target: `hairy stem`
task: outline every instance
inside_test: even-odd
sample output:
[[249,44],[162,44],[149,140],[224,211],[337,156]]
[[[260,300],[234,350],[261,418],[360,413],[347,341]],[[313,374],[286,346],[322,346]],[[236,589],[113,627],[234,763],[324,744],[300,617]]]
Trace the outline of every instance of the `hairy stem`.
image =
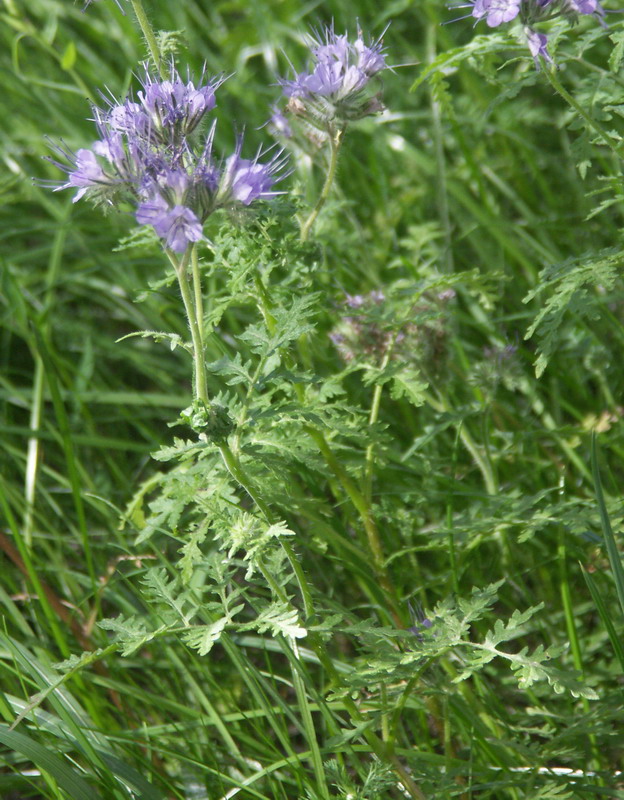
[[204,317],[203,306],[203,298],[201,282],[201,275],[199,266],[198,249],[195,243],[191,250],[191,257],[194,303],[195,316],[198,332],[198,336],[202,354],[204,353],[204,344],[203,321]]
[[620,161],[622,157],[619,151],[617,144],[607,131],[594,119],[590,116],[587,112],[563,86],[557,76],[557,70],[555,66],[545,70],[545,74],[553,88],[576,113],[580,115],[590,128],[594,130],[616,157]]
[[175,270],[179,285],[185,309],[193,346],[193,391],[194,399],[208,402],[203,341],[200,325],[202,321],[197,319],[197,310],[189,283],[188,266],[192,251],[196,249],[196,244],[188,248],[180,260],[173,251],[167,250],[167,255]]
[[[227,468],[234,479],[247,493],[262,513],[267,521],[271,524],[275,518],[268,506],[250,482],[240,462],[227,443],[221,443],[219,447],[220,453]],[[305,616],[310,619],[314,612],[309,585],[299,562],[292,548],[289,543],[281,539],[280,541],[295,575],[304,604]],[[281,596],[279,592],[276,593]]]
[[321,210],[325,204],[329,196],[335,176],[338,160],[338,156],[342,139],[345,129],[341,129],[330,135],[330,158],[328,170],[323,187],[316,204],[307,218],[303,223],[301,227],[301,241],[307,241],[312,228]]
[[304,430],[315,442],[329,467],[332,471],[358,513],[363,524],[376,575],[391,605],[390,609],[395,622],[399,627],[403,627],[403,621],[396,601],[396,590],[389,577],[385,563],[385,557],[378,528],[371,507],[334,454],[323,434],[311,426],[305,426]]
[[166,79],[166,73],[163,66],[157,41],[153,28],[147,16],[141,0],[131,0],[131,4],[140,28],[145,38],[150,55],[159,74],[162,79]]

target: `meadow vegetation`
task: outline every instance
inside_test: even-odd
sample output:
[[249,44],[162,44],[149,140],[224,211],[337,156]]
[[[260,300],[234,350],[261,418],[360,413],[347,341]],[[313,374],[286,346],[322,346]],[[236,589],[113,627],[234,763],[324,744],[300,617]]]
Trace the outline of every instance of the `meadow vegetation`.
[[[623,436],[624,344],[623,247],[624,20],[591,0],[521,1],[501,22],[482,0],[452,9],[438,0],[318,0],[119,1],[5,0],[0,5],[0,436],[0,796],[5,800],[285,800],[376,799],[551,800],[623,796],[624,706]],[[125,98],[158,93],[175,65],[197,117],[182,114],[170,141],[154,116],[135,153],[136,117],[123,129],[124,169],[109,154],[118,133],[107,116]],[[310,56],[310,34],[349,57],[366,60],[366,81],[327,92]],[[107,142],[109,161],[83,154],[99,136]],[[178,113],[188,96],[153,107]]]

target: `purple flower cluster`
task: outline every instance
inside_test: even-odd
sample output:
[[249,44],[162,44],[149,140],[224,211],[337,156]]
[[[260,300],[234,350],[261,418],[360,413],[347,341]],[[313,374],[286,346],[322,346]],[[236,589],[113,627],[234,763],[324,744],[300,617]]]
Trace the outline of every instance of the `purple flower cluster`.
[[289,99],[287,110],[307,117],[319,127],[324,129],[334,121],[345,123],[379,111],[383,108],[378,98],[365,93],[371,79],[387,67],[381,39],[365,44],[361,30],[354,42],[349,41],[347,35],[337,35],[332,26],[325,29],[322,35],[318,34],[311,41],[312,64],[309,70],[297,74],[293,80],[284,79],[280,81],[284,93]]
[[484,20],[489,27],[497,27],[518,18],[521,22],[528,47],[538,68],[540,57],[548,62],[553,62],[547,47],[547,35],[535,30],[534,25],[559,17],[565,17],[572,23],[576,22],[581,15],[593,15],[603,24],[604,10],[598,0],[469,0],[469,2],[458,7],[471,8],[470,16],[478,20]]
[[442,376],[447,359],[450,327],[449,305],[456,295],[454,289],[448,288],[438,293],[423,292],[407,314],[404,307],[398,310],[393,297],[388,298],[381,290],[373,290],[367,294],[345,295],[340,302],[337,315],[340,319],[328,336],[345,364],[360,363],[364,360],[379,365],[388,355],[392,361],[399,361],[417,368],[423,375]]
[[378,361],[382,359],[393,338],[392,331],[381,324],[379,319],[386,298],[383,292],[379,290],[374,290],[365,295],[352,295],[346,294],[341,304],[347,312],[330,334],[330,339],[335,346],[342,359],[347,363],[355,361],[364,356]]
[[158,80],[146,72],[141,81],[142,90],[122,102],[108,101],[106,108],[93,107],[94,117],[99,137],[90,149],[80,149],[75,154],[57,146],[57,150],[68,163],[64,164],[52,159],[52,163],[67,172],[67,182],[54,184],[55,189],[78,188],[74,202],[85,196],[97,201],[113,204],[122,199],[129,200],[135,205],[137,223],[151,226],[167,247],[177,253],[183,253],[189,245],[201,239],[203,222],[214,210],[240,204],[247,206],[256,200],[274,197],[273,184],[283,176],[284,159],[279,151],[267,162],[261,162],[261,150],[252,160],[241,158],[242,138],[238,139],[234,153],[224,160],[216,161],[213,157],[214,123],[204,137],[197,136],[197,127],[216,104],[215,92],[222,81],[217,79],[195,83],[188,78],[185,82],[173,69],[170,80]]

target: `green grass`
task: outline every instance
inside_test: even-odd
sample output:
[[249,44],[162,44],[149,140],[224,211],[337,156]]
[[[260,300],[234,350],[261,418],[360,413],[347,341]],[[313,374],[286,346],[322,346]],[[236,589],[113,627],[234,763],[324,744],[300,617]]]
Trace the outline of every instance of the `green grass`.
[[[0,8],[0,281],[0,607],[0,797],[12,800],[103,798],[259,798],[387,798],[412,797],[529,800],[620,796],[623,710],[622,415],[624,324],[621,272],[621,162],[599,136],[602,127],[620,152],[622,87],[616,46],[624,30],[616,15],[605,32],[590,19],[564,31],[557,44],[558,80],[587,116],[579,116],[514,40],[469,21],[440,25],[458,13],[436,3],[194,1],[146,4],[154,28],[180,32],[180,68],[231,75],[218,95],[217,147],[231,150],[236,132],[245,127],[246,153],[267,142],[268,105],[278,99],[277,77],[306,62],[305,31],[333,19],[337,30],[382,32],[393,70],[383,77],[386,114],[352,125],[342,149],[335,188],[316,225],[313,245],[259,274],[270,285],[276,316],[297,298],[320,292],[311,334],[282,348],[283,387],[267,382],[249,400],[249,423],[240,433],[242,463],[272,515],[296,533],[258,555],[212,535],[228,511],[210,504],[220,492],[251,513],[256,507],[211,450],[192,461],[155,461],[151,455],[188,432],[169,426],[192,401],[191,360],[182,349],[128,334],[144,329],[187,335],[182,304],[157,247],[117,247],[134,225],[132,215],[101,212],[31,181],[61,177],[47,161],[46,134],[77,150],[94,140],[88,102],[105,89],[122,96],[147,53],[132,18],[104,0],[87,9],[66,0],[6,0]],[[344,315],[343,296],[382,288],[408,335],[400,356],[429,385],[426,391],[381,381],[363,353],[346,369],[328,336]],[[203,250],[208,315],[238,287],[206,345],[208,363],[241,355],[256,366],[258,357],[242,334],[261,319],[243,263],[218,264]],[[279,601],[310,633],[294,639],[255,623]],[[297,162],[287,183],[309,204],[322,186],[322,170]],[[209,393],[243,404],[246,388],[215,366],[209,374]],[[351,484],[365,497],[379,532],[384,564],[376,563]],[[189,500],[179,518],[157,516],[157,499],[185,491]],[[420,638],[412,635],[408,601],[423,607],[434,626]],[[212,635],[228,604],[245,606],[204,656]],[[207,231],[221,253],[233,255],[219,216]],[[242,225],[233,232],[243,258],[257,246]],[[329,458],[310,431],[320,418],[330,447]],[[376,386],[381,386],[378,419],[368,424]],[[431,299],[446,287],[456,293],[447,303]],[[293,388],[295,372],[307,394],[304,402]],[[434,286],[414,303],[415,287]]]

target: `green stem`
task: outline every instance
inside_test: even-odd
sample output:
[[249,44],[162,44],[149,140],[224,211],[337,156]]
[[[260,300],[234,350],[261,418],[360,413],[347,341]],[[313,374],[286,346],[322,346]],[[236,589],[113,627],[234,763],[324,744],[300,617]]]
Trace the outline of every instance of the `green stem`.
[[193,346],[193,361],[194,365],[193,384],[194,399],[198,399],[208,403],[208,398],[206,382],[205,362],[200,324],[197,319],[194,301],[189,285],[188,270],[188,264],[193,248],[188,248],[180,260],[172,251],[167,250],[167,255],[175,270],[179,285],[186,313]]
[[336,172],[339,151],[344,131],[342,128],[334,133],[330,133],[330,160],[328,170],[323,187],[316,204],[308,217],[301,226],[301,241],[307,241],[312,227],[329,196]]
[[[372,492],[374,457],[374,444],[369,444],[366,453],[366,458],[364,480],[363,484],[364,488],[363,495],[369,507],[372,501]],[[377,421],[379,415],[381,400],[383,389],[383,384],[377,384],[374,391],[369,420],[369,427],[372,427]],[[398,333],[398,330],[393,336],[388,346],[380,367],[381,374],[385,370],[391,358]]]
[[269,508],[262,498],[258,495],[248,479],[238,460],[227,443],[221,443],[218,446],[225,465],[232,476],[247,493],[257,506],[270,524],[273,522],[273,515]]
[[585,110],[563,86],[560,82],[557,76],[557,70],[555,66],[544,71],[551,85],[567,104],[577,112],[587,124],[591,128],[599,135],[619,161],[621,156],[613,139],[605,129],[585,111]]
[[[438,214],[444,233],[443,270],[448,273],[453,272],[452,231],[447,191],[446,164],[444,149],[444,134],[443,130],[440,103],[436,98],[434,81],[429,81],[429,94],[436,164],[436,197]],[[436,57],[436,39],[441,23],[436,19],[430,19],[427,29],[426,41],[427,57],[428,62],[432,63]]]
[[[167,250],[167,255],[175,270],[185,308],[193,345],[194,378],[193,383],[194,398],[208,402],[202,330],[203,307],[201,289],[201,281],[196,244],[186,250],[180,260],[171,250]],[[226,441],[218,445],[222,457],[226,467],[236,482],[245,490],[270,524],[273,520],[273,516],[268,506],[256,491],[247,477],[238,459],[232,451],[229,445]],[[282,540],[282,544],[297,579],[304,604],[306,616],[311,617],[313,613],[311,593],[302,569],[290,545]],[[189,283],[188,269],[189,259],[192,263],[194,294],[192,294]]]
[[[387,572],[385,564],[385,557],[378,529],[373,516],[370,504],[351,479],[335,456],[322,432],[306,424],[303,428],[316,444],[328,465],[357,511],[365,529],[368,545],[373,558],[374,568],[380,583],[390,601],[392,615],[398,627],[404,627],[396,599],[396,592]],[[272,304],[266,287],[259,276],[255,276],[255,283],[258,294],[260,310],[270,333],[275,332],[275,319],[271,311]],[[297,382],[294,386],[299,402],[304,402],[304,388]],[[287,362],[293,363],[290,354],[286,354]]]
[[266,363],[267,357],[263,355],[260,358],[257,366],[252,376],[246,393],[239,412],[237,422],[232,449],[237,458],[240,450],[240,444],[243,428],[247,420],[250,406],[254,389],[261,375]]
[[195,318],[197,323],[198,333],[202,355],[204,352],[204,345],[203,322],[204,318],[203,305],[203,298],[201,282],[201,275],[199,266],[198,249],[196,244],[193,244],[191,251],[192,277],[193,283],[194,302]]
[[391,605],[391,612],[395,622],[399,627],[403,627],[403,621],[396,600],[396,592],[386,569],[384,552],[378,529],[369,504],[364,496],[358,489],[332,451],[323,434],[310,426],[305,426],[304,430],[314,440],[325,460],[356,509],[364,526],[368,544],[373,560],[374,569],[380,584],[384,590]]
[[[268,506],[258,494],[247,477],[239,461],[226,442],[218,445],[222,457],[226,467],[236,482],[244,489],[260,510],[270,525],[274,520],[274,516]],[[286,554],[295,575],[303,601],[306,618],[310,618],[314,613],[311,592],[304,573],[298,560],[290,544],[282,539],[281,544]],[[276,591],[274,582],[270,584]],[[281,597],[281,593],[277,590],[277,595]],[[287,600],[285,593],[283,597]]]
[[268,331],[272,335],[274,334],[276,327],[276,320],[271,311],[272,306],[272,302],[270,298],[266,287],[261,277],[256,273],[254,280],[254,284],[257,290],[260,299],[259,308]]
[[[463,424],[459,428],[459,436],[462,442],[478,466],[482,474],[488,494],[493,495],[498,494],[499,489],[497,480],[492,466],[487,457],[484,456],[481,450]],[[451,404],[439,393],[439,400],[437,400],[427,393],[426,398],[428,403],[438,412],[452,412]]]
[[130,0],[138,23],[145,38],[151,57],[160,76],[163,79],[167,78],[162,62],[156,37],[152,26],[147,16],[141,0]]
[[[364,497],[369,506],[372,501],[373,467],[374,467],[374,444],[372,443],[367,446],[366,454],[365,471],[363,486],[364,484]],[[376,423],[379,413],[383,388],[382,384],[378,384],[375,388],[369,418],[369,427],[371,427]],[[387,365],[387,361],[385,358],[380,370],[383,370]]]

